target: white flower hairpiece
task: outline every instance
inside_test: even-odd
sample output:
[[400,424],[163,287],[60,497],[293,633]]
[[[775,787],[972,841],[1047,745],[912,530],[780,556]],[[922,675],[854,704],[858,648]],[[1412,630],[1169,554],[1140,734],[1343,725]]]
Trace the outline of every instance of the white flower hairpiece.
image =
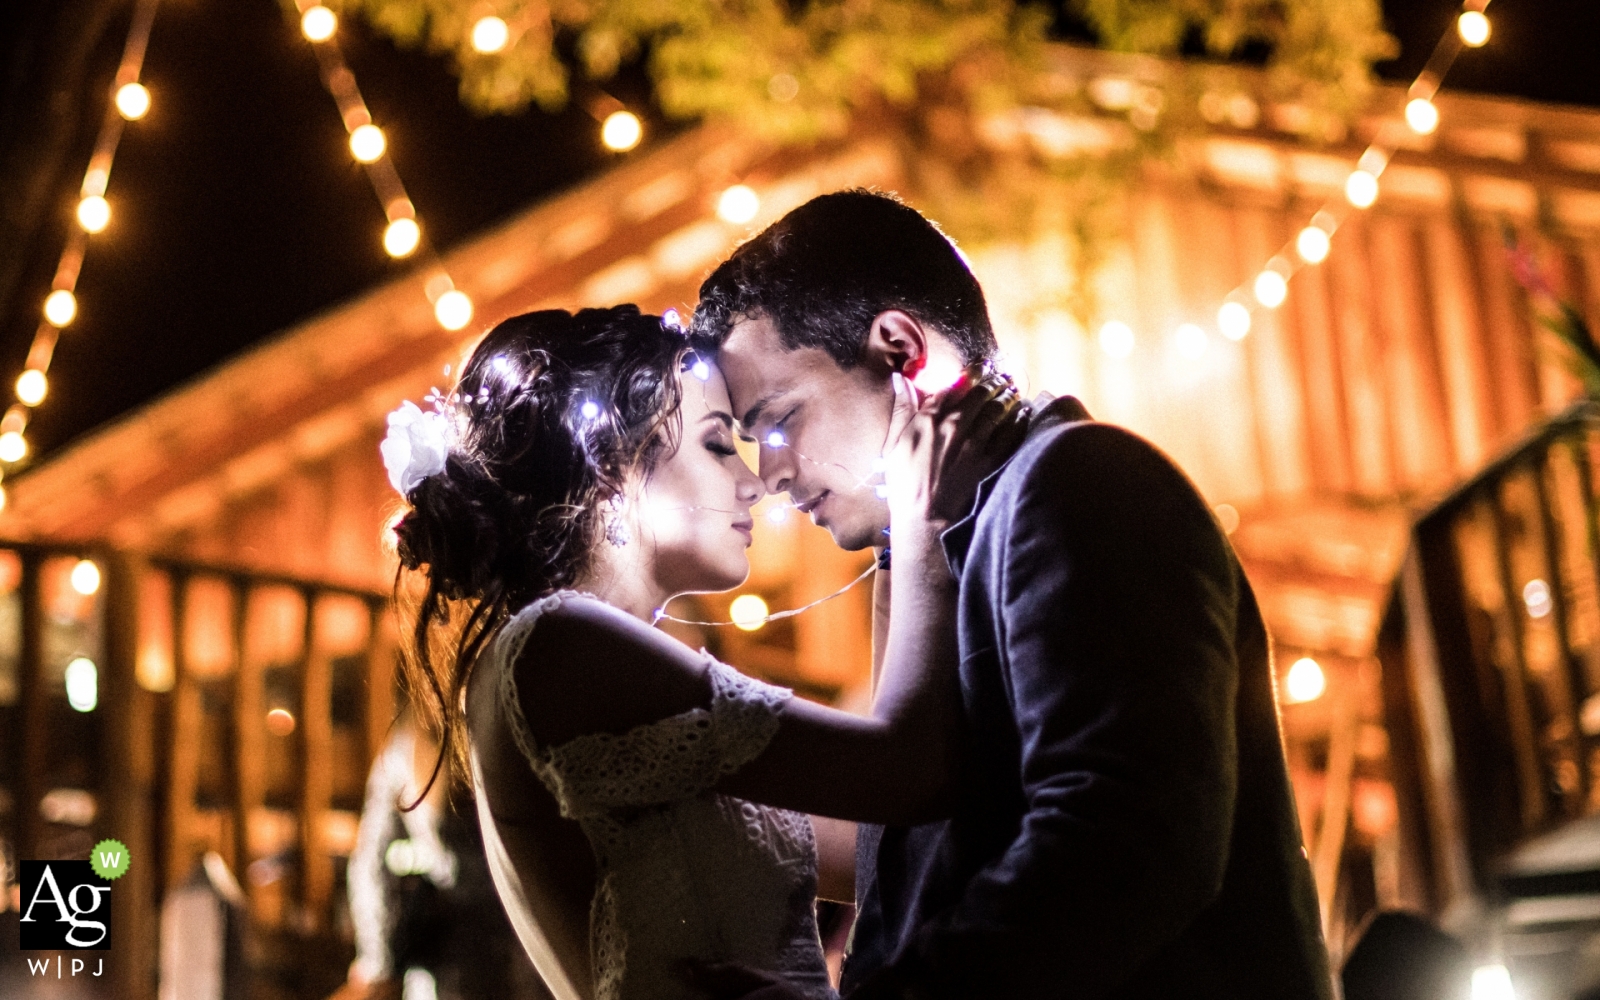
[[454,434],[454,428],[447,414],[436,411],[424,411],[411,401],[404,401],[399,408],[389,413],[387,435],[379,447],[390,483],[404,497],[426,478],[443,471]]

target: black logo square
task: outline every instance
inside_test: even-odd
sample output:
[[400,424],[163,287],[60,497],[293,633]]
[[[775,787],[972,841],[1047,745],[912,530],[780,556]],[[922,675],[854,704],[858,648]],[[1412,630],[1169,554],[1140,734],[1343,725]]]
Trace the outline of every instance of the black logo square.
[[110,946],[111,909],[109,900],[111,883],[95,874],[89,861],[20,861],[21,914],[19,950],[108,950]]

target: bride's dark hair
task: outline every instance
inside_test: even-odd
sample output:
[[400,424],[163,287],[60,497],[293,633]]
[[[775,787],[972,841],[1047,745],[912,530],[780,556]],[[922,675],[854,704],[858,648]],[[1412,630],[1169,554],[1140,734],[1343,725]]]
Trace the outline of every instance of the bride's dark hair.
[[439,740],[441,765],[447,758],[465,775],[466,751],[462,696],[479,653],[510,616],[528,603],[574,583],[590,565],[597,545],[605,537],[605,512],[631,476],[648,476],[662,457],[673,453],[681,436],[679,371],[690,348],[681,330],[630,305],[609,308],[525,313],[500,322],[475,348],[445,406],[456,432],[441,471],[422,480],[405,495],[409,508],[394,528],[400,565],[396,581],[396,596],[416,595],[411,632],[401,663],[413,705]]

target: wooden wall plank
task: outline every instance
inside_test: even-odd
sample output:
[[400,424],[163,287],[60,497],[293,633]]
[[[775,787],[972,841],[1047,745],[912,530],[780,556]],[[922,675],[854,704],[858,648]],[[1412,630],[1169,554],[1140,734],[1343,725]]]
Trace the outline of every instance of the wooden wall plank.
[[1449,478],[1462,478],[1481,466],[1490,454],[1490,442],[1496,438],[1497,422],[1489,377],[1490,363],[1485,350],[1485,336],[1475,302],[1473,269],[1463,235],[1449,220],[1435,216],[1423,225],[1421,247],[1428,277],[1427,285],[1445,397],[1447,424],[1454,449],[1454,464]]
[[[1257,310],[1253,329],[1245,342],[1251,361],[1254,393],[1268,497],[1283,500],[1307,495],[1311,483],[1305,433],[1305,405],[1297,374],[1301,363],[1291,333],[1286,329],[1281,310]],[[1283,244],[1282,224],[1277,214],[1247,207],[1238,213],[1239,245],[1243,259],[1266,262]]]
[[1334,308],[1334,324],[1343,376],[1352,464],[1352,489],[1359,495],[1375,498],[1392,495],[1397,489],[1390,422],[1383,386],[1383,336],[1375,317],[1376,301],[1372,287],[1370,252],[1371,232],[1364,218],[1348,220],[1338,234],[1327,265]]
[[1291,301],[1300,340],[1301,374],[1307,410],[1308,439],[1314,487],[1320,492],[1344,496],[1354,490],[1349,422],[1345,404],[1343,371],[1330,293],[1330,272],[1324,268],[1307,268],[1296,276]]

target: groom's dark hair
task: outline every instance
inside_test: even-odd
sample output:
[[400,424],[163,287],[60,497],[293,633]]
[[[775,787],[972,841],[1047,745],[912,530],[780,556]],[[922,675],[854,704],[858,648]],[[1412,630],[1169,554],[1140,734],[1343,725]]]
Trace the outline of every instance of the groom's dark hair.
[[764,315],[773,322],[785,348],[815,347],[824,350],[843,368],[857,364],[874,317],[887,310],[899,308],[952,341],[966,364],[990,359],[998,350],[982,292],[964,257],[934,223],[892,195],[860,188],[815,197],[743,244],[703,282],[691,329],[699,347],[715,351],[740,320]]

